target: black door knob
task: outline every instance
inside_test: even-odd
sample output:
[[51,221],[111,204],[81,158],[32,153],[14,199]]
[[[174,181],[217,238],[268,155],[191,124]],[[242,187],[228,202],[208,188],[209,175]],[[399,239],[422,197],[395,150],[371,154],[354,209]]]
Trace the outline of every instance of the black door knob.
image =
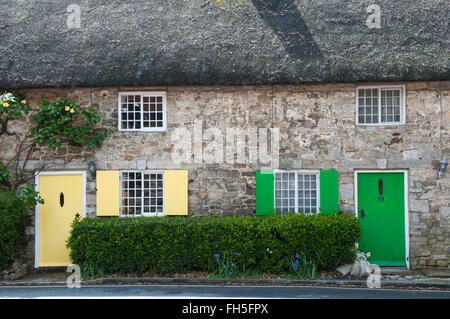
[[364,218],[365,216],[364,210],[361,210],[361,218]]

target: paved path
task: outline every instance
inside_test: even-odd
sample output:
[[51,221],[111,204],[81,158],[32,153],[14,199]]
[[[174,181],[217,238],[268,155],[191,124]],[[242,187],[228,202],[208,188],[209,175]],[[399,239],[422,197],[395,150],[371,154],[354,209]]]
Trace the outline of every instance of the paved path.
[[44,287],[0,287],[0,298],[123,298],[236,298],[283,298],[346,299],[394,299],[398,298],[417,299],[450,299],[450,291],[408,290],[374,289],[352,288],[320,287],[296,286],[289,287],[271,286],[189,286],[185,285],[155,286],[133,286],[83,286],[79,289],[60,286]]

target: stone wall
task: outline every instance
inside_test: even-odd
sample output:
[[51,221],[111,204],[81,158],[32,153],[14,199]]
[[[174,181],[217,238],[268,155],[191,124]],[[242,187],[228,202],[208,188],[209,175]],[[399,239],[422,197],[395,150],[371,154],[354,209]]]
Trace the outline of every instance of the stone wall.
[[[168,131],[163,133],[121,132],[117,130],[117,97],[119,91],[129,91],[131,88],[82,88],[21,90],[35,106],[40,99],[74,98],[84,105],[93,105],[101,112],[103,125],[116,131],[99,150],[88,152],[72,147],[52,152],[37,146],[27,166],[31,169],[44,160],[50,163],[48,169],[86,170],[88,161],[95,160],[98,169],[157,169],[180,168],[189,169],[189,215],[203,216],[237,214],[255,214],[255,171],[259,166],[253,164],[229,163],[203,164],[176,164],[171,159],[174,146],[171,136],[176,128],[184,127],[192,132],[194,121],[202,121],[204,130],[214,127],[225,133],[227,128],[261,128],[278,127],[280,131],[280,169],[337,169],[339,174],[340,211],[354,214],[354,169],[406,169],[409,173],[409,202],[410,262],[412,268],[450,267],[450,169],[441,180],[436,177],[437,162],[445,155],[450,159],[450,82],[411,82],[406,84],[406,125],[380,127],[355,125],[355,104],[356,84],[327,84],[263,86],[197,86],[150,88],[132,88],[137,91],[162,90],[167,91],[168,113]],[[87,216],[95,216],[95,183],[87,173]],[[13,137],[2,136],[0,155],[6,158],[12,154]],[[11,122],[10,131],[24,132],[23,122]]]

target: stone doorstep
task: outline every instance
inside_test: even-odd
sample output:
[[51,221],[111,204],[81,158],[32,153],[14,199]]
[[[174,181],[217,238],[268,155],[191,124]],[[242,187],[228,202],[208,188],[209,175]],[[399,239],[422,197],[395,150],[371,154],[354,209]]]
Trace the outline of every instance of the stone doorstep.
[[405,267],[380,267],[381,269],[381,274],[384,275],[396,275],[401,276],[410,275],[414,275],[421,274],[421,272],[417,270],[412,270],[408,269]]
[[450,278],[450,268],[446,269],[424,269],[420,271],[424,274],[424,275],[428,277],[445,278]]

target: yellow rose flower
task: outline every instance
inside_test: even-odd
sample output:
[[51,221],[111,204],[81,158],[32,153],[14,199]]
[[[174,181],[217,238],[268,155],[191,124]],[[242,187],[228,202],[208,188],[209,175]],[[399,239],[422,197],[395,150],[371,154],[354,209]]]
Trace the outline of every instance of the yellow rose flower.
[[70,109],[70,113],[74,113],[76,111],[73,109],[74,108]]
[[9,103],[5,102],[4,104],[3,102],[3,107],[9,107]]
[[70,109],[69,105],[68,107],[67,105],[65,108],[65,111],[69,111]]
[[28,102],[26,100],[22,100],[21,102],[22,104],[26,104]]

